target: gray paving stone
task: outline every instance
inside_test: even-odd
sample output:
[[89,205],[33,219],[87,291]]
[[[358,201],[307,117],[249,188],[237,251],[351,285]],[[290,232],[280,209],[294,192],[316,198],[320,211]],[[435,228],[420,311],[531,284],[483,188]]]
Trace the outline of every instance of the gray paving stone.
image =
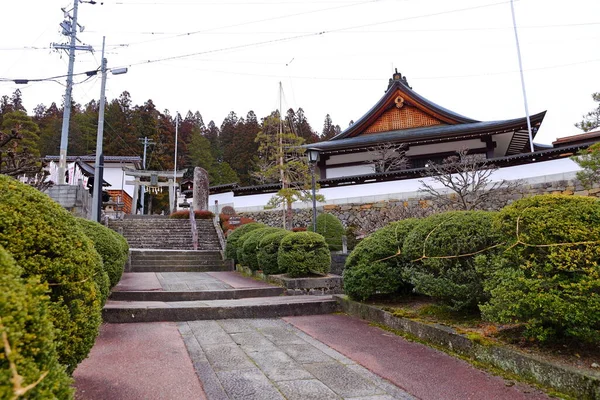
[[178,323],[177,325],[183,340],[191,359],[194,361],[203,362],[208,362],[208,361],[201,347],[188,324],[184,322],[182,323]]
[[256,331],[256,329],[244,319],[229,319],[227,320],[222,320],[218,321],[219,325],[222,327],[225,332],[229,333],[252,332]]
[[259,330],[265,337],[276,345],[293,344],[301,345],[306,343],[303,339],[298,336],[294,331],[290,330],[286,327],[270,327]]
[[334,361],[332,358],[327,355],[310,344],[305,343],[303,344],[283,344],[278,347],[289,355],[300,364],[323,363],[328,363]]
[[280,319],[272,319],[274,318],[268,319],[263,318],[259,319],[255,319],[246,320],[250,326],[258,329],[273,328],[282,328],[286,329],[291,330],[291,325]]
[[357,397],[344,397],[344,400],[397,400],[397,398],[387,395],[375,395],[377,396]]
[[286,400],[281,394],[271,383],[261,371],[256,368],[249,370],[227,371],[217,372],[217,375],[230,399],[235,400]]
[[278,384],[280,391],[285,395],[286,399],[291,400],[336,400],[341,398],[337,395],[321,382],[312,378],[311,380],[300,380],[280,382]]
[[408,400],[416,400],[416,398],[412,396],[400,388],[389,382],[383,378],[373,373],[359,364],[347,366],[348,368],[374,383],[378,387],[391,396],[395,399]]
[[213,400],[229,400],[229,396],[227,394],[215,372],[208,361],[202,362],[193,360],[193,366],[201,382],[204,391],[208,399]]
[[206,320],[204,321],[194,321],[188,322],[188,325],[201,346],[213,344],[221,344],[234,343],[230,336],[226,333],[216,321]]
[[327,355],[341,363],[346,365],[350,365],[357,364],[353,361],[342,354],[315,339],[309,335],[301,331],[296,334],[309,344],[313,346]]
[[354,397],[380,395],[385,395],[386,393],[372,382],[364,378],[349,368],[337,362],[325,363],[305,364],[304,367],[319,380],[339,395],[346,397]]
[[277,382],[290,380],[313,379],[314,377],[299,364],[284,352],[280,351],[270,351],[266,352],[259,352],[249,353],[249,355],[263,372],[267,375],[270,380]]
[[257,331],[247,332],[234,333],[230,334],[235,343],[241,346],[244,351],[248,353],[260,351],[260,352],[269,351],[273,351],[278,350],[276,346]]
[[232,344],[216,344],[203,346],[204,352],[211,365],[216,372],[221,371],[234,370],[251,369],[256,367],[249,359],[247,355],[234,343]]

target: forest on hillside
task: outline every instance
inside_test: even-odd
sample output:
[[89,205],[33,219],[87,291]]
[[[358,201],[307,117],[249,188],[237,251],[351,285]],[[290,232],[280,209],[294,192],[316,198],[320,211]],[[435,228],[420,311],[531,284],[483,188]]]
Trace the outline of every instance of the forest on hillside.
[[[328,139],[341,132],[340,126],[333,123],[329,114],[325,118],[322,130],[318,132],[311,126],[302,108],[295,110],[289,108],[280,122],[279,111],[273,111],[270,115],[259,118],[251,109],[244,118],[231,111],[218,126],[213,120],[206,124],[200,112],[191,110],[179,117],[177,146],[178,150],[177,164],[179,168],[200,166],[209,172],[211,185],[217,185],[237,182],[241,185],[251,185],[269,183],[260,172],[262,166],[259,151],[260,144],[256,137],[277,128],[281,124],[284,130],[299,137],[303,143],[312,143]],[[142,139],[146,137],[155,143],[147,148],[146,170],[168,170],[174,168],[176,117],[167,110],[159,111],[151,99],[139,105],[132,104],[130,92],[125,91],[119,97],[106,102],[104,121],[104,156],[143,156]],[[40,104],[33,110],[24,109],[22,93],[17,89],[12,95],[0,97],[0,132],[9,132],[15,128],[23,137],[22,142],[34,156],[59,155],[63,113],[63,105],[58,106],[55,102],[49,105]],[[67,155],[71,156],[95,154],[99,103],[93,100],[84,105],[72,103]]]

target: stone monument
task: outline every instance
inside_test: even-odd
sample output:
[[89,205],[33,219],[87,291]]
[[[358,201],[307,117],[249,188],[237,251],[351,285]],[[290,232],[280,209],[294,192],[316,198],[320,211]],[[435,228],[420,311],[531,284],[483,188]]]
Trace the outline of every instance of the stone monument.
[[195,167],[194,170],[193,195],[193,210],[208,210],[209,186],[209,177],[207,171],[200,167]]

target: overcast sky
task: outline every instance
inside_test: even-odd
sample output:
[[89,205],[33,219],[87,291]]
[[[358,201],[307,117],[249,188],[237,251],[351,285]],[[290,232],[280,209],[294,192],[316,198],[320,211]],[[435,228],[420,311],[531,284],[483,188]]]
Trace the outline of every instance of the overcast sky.
[[[127,89],[137,105],[151,98],[159,109],[174,112],[200,111],[206,123],[213,119],[218,126],[231,110],[243,117],[251,109],[261,118],[279,107],[279,81],[283,86],[283,109],[302,107],[314,129],[321,131],[326,113],[344,129],[368,111],[383,94],[394,68],[406,75],[413,90],[437,104],[474,119],[491,121],[525,116],[511,14],[510,1],[494,0],[303,0],[109,0],[96,4],[79,4],[79,23],[86,27],[79,40],[96,48],[95,54],[77,52],[75,73],[93,70],[100,65],[102,35],[106,36],[108,67],[129,67],[127,75],[109,76],[106,97],[111,100]],[[535,142],[550,143],[557,138],[579,133],[573,124],[596,106],[590,95],[600,90],[600,0],[519,0],[515,5],[530,114],[548,111]],[[63,19],[62,6],[71,9],[74,2],[54,0],[3,1],[0,29],[0,79],[30,79],[66,75],[68,55],[50,49],[50,42],[67,43],[58,25]],[[0,95],[8,95],[20,87],[29,113],[38,104],[61,103],[65,88],[54,81],[21,85],[0,81]],[[100,78],[95,77],[74,87],[73,100],[83,104],[99,98]]]

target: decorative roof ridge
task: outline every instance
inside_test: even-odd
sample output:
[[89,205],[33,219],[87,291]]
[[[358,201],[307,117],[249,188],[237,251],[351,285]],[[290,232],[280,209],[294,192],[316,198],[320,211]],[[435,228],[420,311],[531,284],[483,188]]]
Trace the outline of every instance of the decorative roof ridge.
[[478,122],[480,121],[469,118],[438,105],[415,92],[408,83],[407,77],[398,72],[397,69],[393,76],[389,81],[388,87],[384,94],[375,105],[353,124],[340,133],[328,141],[334,141],[350,137],[357,133],[361,132],[385,111],[385,107],[392,99],[398,90],[415,103],[419,106],[417,107],[431,110],[435,114],[437,114],[451,124],[460,124]]

